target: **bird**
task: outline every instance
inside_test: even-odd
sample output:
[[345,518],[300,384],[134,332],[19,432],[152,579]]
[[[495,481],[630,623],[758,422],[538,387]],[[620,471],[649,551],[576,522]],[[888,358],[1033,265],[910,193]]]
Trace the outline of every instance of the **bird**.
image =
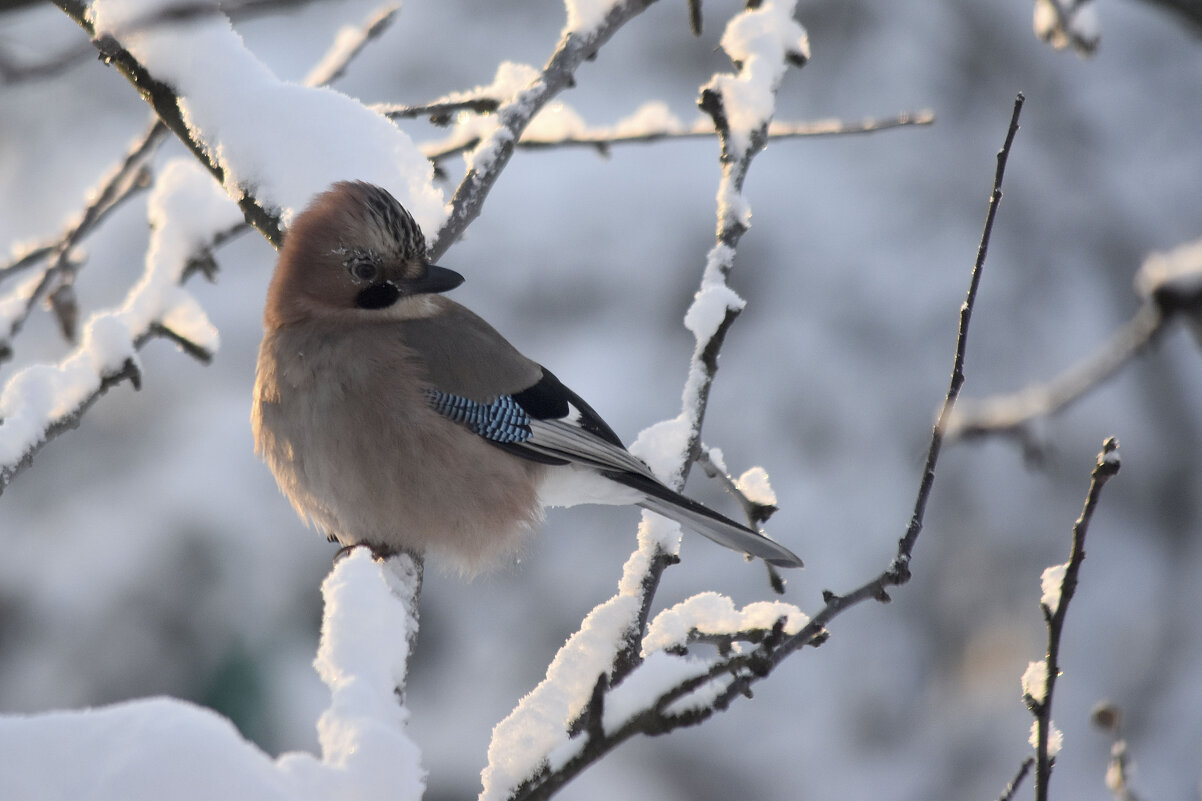
[[802,567],[802,560],[783,545],[667,487],[630,451],[597,412],[546,368],[523,355],[482,318],[444,295],[465,281],[459,272],[430,263],[422,231],[408,211],[384,188],[362,181],[339,181],[315,197],[287,228],[266,296],[251,415],[256,450],[299,515],[342,546],[367,545],[376,553],[433,554],[471,576],[521,552],[548,507],[582,503],[633,504],[670,518],[724,546],[781,567]]

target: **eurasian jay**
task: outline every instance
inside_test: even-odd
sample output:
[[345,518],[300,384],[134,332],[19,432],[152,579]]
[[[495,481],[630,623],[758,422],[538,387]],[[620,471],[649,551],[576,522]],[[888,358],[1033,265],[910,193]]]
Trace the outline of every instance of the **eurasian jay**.
[[386,190],[364,182],[339,182],[317,197],[289,226],[268,292],[252,410],[256,449],[299,514],[345,546],[367,544],[377,551],[443,555],[471,574],[518,549],[529,531],[541,520],[543,507],[589,503],[634,504],[666,516],[720,544],[782,567],[802,567],[802,561],[784,546],[668,488],[635,456],[592,408],[549,371],[520,353],[482,318],[442,295],[465,280],[457,272],[428,263],[423,234],[411,216]]

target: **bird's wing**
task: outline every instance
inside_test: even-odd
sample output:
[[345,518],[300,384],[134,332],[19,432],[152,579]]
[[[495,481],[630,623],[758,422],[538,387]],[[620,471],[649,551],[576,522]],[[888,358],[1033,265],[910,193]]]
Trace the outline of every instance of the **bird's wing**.
[[585,401],[565,386],[543,367],[540,379],[523,390],[495,397],[485,403],[432,387],[426,390],[428,401],[433,409],[449,419],[462,424],[479,436],[521,457],[550,464],[579,464],[591,466],[603,472],[630,472],[655,482],[655,478],[646,465],[627,451],[616,434]]
[[724,546],[759,557],[777,566],[802,567],[802,561],[794,553],[755,530],[744,526],[668,488],[655,477],[646,464],[628,452],[614,432],[588,404],[543,367],[541,378],[528,388],[487,401],[477,401],[428,387],[427,399],[434,410],[494,444],[522,458],[554,465],[574,464],[591,467],[610,480],[637,490],[643,496],[640,505],[684,524]]

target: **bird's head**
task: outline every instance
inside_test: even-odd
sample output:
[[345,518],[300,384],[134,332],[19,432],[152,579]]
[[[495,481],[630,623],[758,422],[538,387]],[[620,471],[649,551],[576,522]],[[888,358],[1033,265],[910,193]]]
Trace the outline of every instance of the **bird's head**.
[[428,263],[424,235],[410,214],[386,190],[366,182],[339,182],[315,198],[287,230],[269,292],[264,321],[269,329],[305,319],[349,313],[385,313],[399,320],[432,313],[428,296],[453,289],[465,280],[459,273]]

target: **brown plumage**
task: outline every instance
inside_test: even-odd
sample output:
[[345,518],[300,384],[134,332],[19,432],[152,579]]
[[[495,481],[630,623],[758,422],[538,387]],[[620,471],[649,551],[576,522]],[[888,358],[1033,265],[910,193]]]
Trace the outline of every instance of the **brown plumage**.
[[516,549],[541,518],[543,506],[590,502],[639,504],[678,520],[720,543],[784,566],[800,566],[801,561],[784,547],[664,487],[587,404],[538,364],[526,358],[481,318],[439,294],[457,286],[463,277],[427,262],[422,232],[404,209],[384,189],[358,182],[341,182],[316,198],[289,228],[268,293],[252,411],[256,448],[299,513],[344,545],[367,544],[379,550],[445,555],[467,572],[475,572]]

